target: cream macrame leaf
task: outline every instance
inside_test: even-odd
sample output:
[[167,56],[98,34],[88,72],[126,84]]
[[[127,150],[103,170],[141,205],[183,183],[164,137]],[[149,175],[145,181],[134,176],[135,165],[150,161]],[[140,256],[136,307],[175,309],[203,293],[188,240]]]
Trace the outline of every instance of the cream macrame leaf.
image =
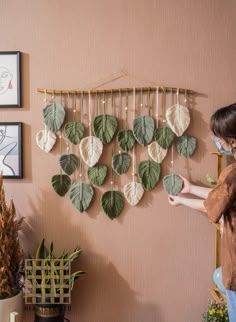
[[80,153],[81,157],[86,164],[90,167],[93,167],[99,160],[102,154],[103,149],[103,145],[100,139],[94,136],[89,136],[82,139],[79,146],[80,150]]
[[144,194],[144,190],[141,184],[137,182],[133,181],[133,182],[126,184],[123,189],[124,195],[129,204],[133,206],[137,205],[142,198],[143,194]]
[[56,137],[55,133],[48,129],[46,129],[39,131],[36,135],[36,142],[39,148],[45,152],[47,153],[51,151],[56,142]]
[[151,159],[154,161],[158,163],[161,163],[164,159],[166,156],[168,151],[167,149],[163,149],[157,142],[152,142],[152,143],[148,145],[148,153]]
[[183,181],[181,177],[177,175],[173,174],[169,175],[168,175],[163,178],[163,186],[166,192],[171,195],[177,195],[182,189],[183,185]]
[[177,136],[181,136],[186,130],[188,127],[190,123],[190,116],[189,109],[185,106],[179,104],[175,104],[167,109],[166,112],[166,118],[168,125]]

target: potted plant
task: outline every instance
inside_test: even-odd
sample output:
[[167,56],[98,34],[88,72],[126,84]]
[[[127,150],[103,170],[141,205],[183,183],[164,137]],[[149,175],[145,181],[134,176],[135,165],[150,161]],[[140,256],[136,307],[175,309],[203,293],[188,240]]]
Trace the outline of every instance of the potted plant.
[[214,300],[209,300],[208,306],[208,310],[202,316],[202,322],[215,322],[213,321],[221,322],[225,322],[229,321],[228,312],[227,306],[226,303],[218,303]]
[[53,242],[48,249],[45,245],[45,240],[43,239],[38,248],[34,257],[30,258],[25,261],[25,275],[26,279],[25,290],[25,298],[26,304],[34,304],[35,310],[35,322],[64,322],[65,305],[70,304],[70,295],[76,280],[86,272],[80,270],[73,273],[72,274],[71,267],[72,262],[81,255],[82,251],[79,247],[75,248],[73,252],[64,252],[59,256],[55,256]]
[[23,257],[23,252],[20,245],[18,233],[22,224],[23,218],[17,220],[14,204],[12,200],[8,206],[6,202],[2,176],[0,179],[0,322],[10,322],[10,313],[14,311],[18,313],[21,320],[23,317],[23,313],[22,278],[23,266],[24,262]]

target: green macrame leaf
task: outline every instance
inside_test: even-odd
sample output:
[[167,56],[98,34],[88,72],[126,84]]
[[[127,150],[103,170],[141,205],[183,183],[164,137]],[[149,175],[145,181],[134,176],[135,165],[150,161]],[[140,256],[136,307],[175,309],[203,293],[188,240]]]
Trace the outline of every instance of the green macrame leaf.
[[138,173],[143,187],[145,191],[149,191],[155,188],[160,179],[161,170],[161,166],[157,162],[150,160],[144,160],[146,161],[141,161],[138,167]]
[[125,152],[123,152],[112,156],[112,167],[115,172],[119,175],[123,174],[127,172],[130,166],[131,162],[131,158],[129,154]]
[[84,126],[82,123],[78,122],[69,122],[65,124],[64,129],[65,136],[67,137],[70,142],[76,145],[80,143],[80,141],[83,137],[84,133]]
[[176,146],[178,153],[185,158],[192,156],[197,146],[197,140],[195,137],[187,135],[182,135],[184,136],[181,136],[177,139]]
[[65,110],[63,105],[58,103],[53,103],[48,105],[43,109],[43,113],[44,121],[47,126],[51,131],[56,132],[60,129],[64,121],[65,115]]
[[133,122],[133,132],[136,139],[138,143],[143,145],[147,145],[152,141],[154,132],[154,121],[152,117],[150,116],[138,116]]
[[90,184],[82,182],[76,182],[71,186],[70,193],[70,199],[73,205],[81,212],[83,212],[88,209],[92,201],[94,195],[94,191],[92,186]]
[[103,114],[104,115],[99,115],[95,117],[93,124],[94,130],[95,135],[101,140],[103,144],[106,144],[111,142],[117,130],[118,126],[118,122],[116,118],[111,115]]
[[154,135],[155,141],[157,141],[160,146],[165,149],[168,149],[172,144],[174,140],[174,136],[175,136],[173,132],[169,127],[166,126],[162,128],[157,128],[155,131]]
[[74,154],[64,154],[66,155],[62,155],[59,160],[60,165],[63,170],[67,175],[71,175],[77,168],[79,165],[79,161],[78,157]]
[[135,138],[133,134],[133,131],[129,129],[125,130],[120,130],[117,135],[117,141],[119,145],[121,150],[125,152],[126,152],[132,149],[135,143]]
[[163,178],[163,186],[166,192],[171,195],[177,195],[182,189],[183,185],[183,181],[180,176],[173,174],[169,175],[168,175]]
[[54,190],[59,196],[63,196],[69,191],[71,184],[71,180],[69,176],[62,174],[63,175],[58,174],[60,175],[54,175],[51,180],[52,185]]
[[111,190],[106,192],[102,195],[101,204],[102,207],[104,212],[108,215],[109,218],[113,220],[115,218],[119,216],[122,211],[124,207],[125,202],[124,201],[124,197],[122,192],[118,191]]
[[88,175],[89,179],[93,184],[98,186],[102,186],[106,178],[108,170],[108,167],[105,165],[100,164],[96,164],[95,166],[88,168]]

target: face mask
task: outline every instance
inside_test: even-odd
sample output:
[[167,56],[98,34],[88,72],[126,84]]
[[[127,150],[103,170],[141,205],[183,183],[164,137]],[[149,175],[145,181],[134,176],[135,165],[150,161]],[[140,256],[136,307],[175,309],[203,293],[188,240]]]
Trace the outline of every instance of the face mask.
[[233,149],[225,149],[220,141],[216,136],[215,138],[214,136],[213,141],[215,144],[219,152],[225,155],[233,155],[232,150]]

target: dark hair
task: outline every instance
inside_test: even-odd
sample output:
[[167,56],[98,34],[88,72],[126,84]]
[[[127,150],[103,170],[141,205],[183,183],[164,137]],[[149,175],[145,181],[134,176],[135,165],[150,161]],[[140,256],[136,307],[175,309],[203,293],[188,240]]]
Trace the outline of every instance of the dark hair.
[[210,127],[215,136],[222,138],[224,141],[229,142],[229,139],[232,138],[236,139],[236,103],[232,103],[234,104],[218,109],[211,117],[210,123]]

